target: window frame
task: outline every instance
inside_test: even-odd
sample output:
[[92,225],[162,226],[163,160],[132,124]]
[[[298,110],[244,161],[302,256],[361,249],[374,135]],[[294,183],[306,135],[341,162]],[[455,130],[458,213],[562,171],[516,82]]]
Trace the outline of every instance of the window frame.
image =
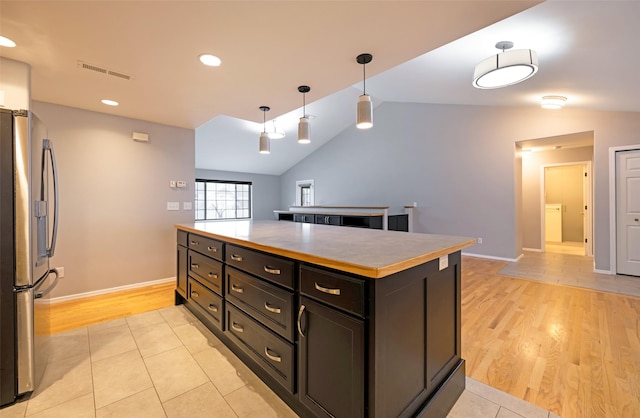
[[[195,180],[194,201],[195,205],[194,216],[195,221],[208,221],[241,220],[252,219],[252,182],[248,181],[221,180],[211,179],[205,179],[199,178]],[[208,217],[210,212],[214,212],[214,209],[208,209],[207,184],[211,183],[229,185],[235,185],[234,196],[234,206],[235,217]],[[204,209],[198,209],[198,186],[200,183],[204,184]],[[248,186],[247,194],[249,198],[238,200],[238,185],[243,185]],[[238,210],[248,210],[248,216],[238,217]],[[238,203],[247,201],[247,208],[239,207]],[[204,218],[198,218],[198,213],[200,210],[204,211]]]

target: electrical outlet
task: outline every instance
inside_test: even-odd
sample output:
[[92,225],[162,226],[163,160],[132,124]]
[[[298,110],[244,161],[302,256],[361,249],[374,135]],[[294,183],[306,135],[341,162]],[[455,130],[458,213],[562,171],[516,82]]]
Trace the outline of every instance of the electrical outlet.
[[483,243],[483,239],[482,237],[478,237],[477,240],[477,244],[481,244]]
[[177,181],[177,187],[180,188],[186,188],[187,184],[186,186],[186,181]]
[[56,267],[55,270],[56,270],[58,274],[58,278],[64,278],[64,267]]
[[170,188],[176,188],[177,184],[176,186],[176,181],[172,180],[168,183],[170,183]]
[[180,210],[180,206],[179,202],[167,202],[167,210],[170,211],[176,211]]

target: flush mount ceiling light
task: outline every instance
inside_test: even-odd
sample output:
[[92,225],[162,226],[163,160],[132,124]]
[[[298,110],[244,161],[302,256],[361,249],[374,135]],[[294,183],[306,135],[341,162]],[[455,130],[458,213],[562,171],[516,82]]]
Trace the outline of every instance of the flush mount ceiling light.
[[506,51],[513,47],[513,42],[507,41],[501,41],[494,46],[503,52],[490,57],[479,63],[475,68],[473,80],[473,86],[482,89],[490,89],[499,88],[515,84],[525,80],[534,75],[538,70],[538,61],[536,52],[530,49],[522,49]]
[[274,118],[272,121],[272,128],[273,128],[268,134],[270,139],[281,139],[285,137],[285,131],[280,127],[276,125],[276,121]]
[[306,113],[306,95],[310,90],[310,86],[298,86],[298,91],[303,94],[303,116],[300,118],[298,126],[298,143],[302,144],[306,144],[310,143],[310,129],[309,118]]
[[201,63],[207,66],[217,67],[221,65],[221,59],[218,57],[211,54],[202,54],[198,56]]
[[270,139],[268,134],[266,131],[266,112],[271,109],[267,106],[260,106],[259,108],[263,113],[263,130],[260,135],[259,142],[259,150],[260,154],[270,154]]
[[372,61],[372,54],[364,53],[357,56],[357,63],[362,64],[363,68],[363,94],[359,98],[357,106],[357,123],[356,125],[358,129],[370,129],[373,125],[373,117],[371,97],[366,94],[366,74],[365,69],[366,65]]
[[10,47],[12,48],[16,46],[16,43],[12,40],[6,37],[2,36],[0,36],[0,46],[5,47]]
[[542,108],[549,109],[558,109],[562,108],[566,104],[567,98],[563,96],[543,96],[540,103]]
[[118,102],[113,100],[108,99],[104,99],[100,101],[102,102],[102,103],[109,106],[118,106],[119,104]]

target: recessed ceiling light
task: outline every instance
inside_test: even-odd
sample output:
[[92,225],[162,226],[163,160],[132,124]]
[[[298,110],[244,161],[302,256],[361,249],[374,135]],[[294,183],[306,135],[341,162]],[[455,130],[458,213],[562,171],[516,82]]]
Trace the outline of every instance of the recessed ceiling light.
[[0,36],[0,46],[7,47],[15,47],[16,45],[16,43],[12,40],[3,36]]
[[205,65],[210,66],[217,67],[221,65],[221,59],[211,54],[203,54],[199,56],[199,60]]
[[117,106],[120,104],[116,101],[107,99],[104,99],[100,101],[106,105],[113,106]]

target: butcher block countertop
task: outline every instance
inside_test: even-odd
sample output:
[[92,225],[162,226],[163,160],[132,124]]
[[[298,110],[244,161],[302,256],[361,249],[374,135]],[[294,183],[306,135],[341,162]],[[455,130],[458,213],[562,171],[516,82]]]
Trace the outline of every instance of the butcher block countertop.
[[277,221],[248,221],[214,221],[175,225],[178,229],[234,244],[313,264],[348,272],[371,278],[381,278],[416,266],[475,244],[473,238],[344,227]]

